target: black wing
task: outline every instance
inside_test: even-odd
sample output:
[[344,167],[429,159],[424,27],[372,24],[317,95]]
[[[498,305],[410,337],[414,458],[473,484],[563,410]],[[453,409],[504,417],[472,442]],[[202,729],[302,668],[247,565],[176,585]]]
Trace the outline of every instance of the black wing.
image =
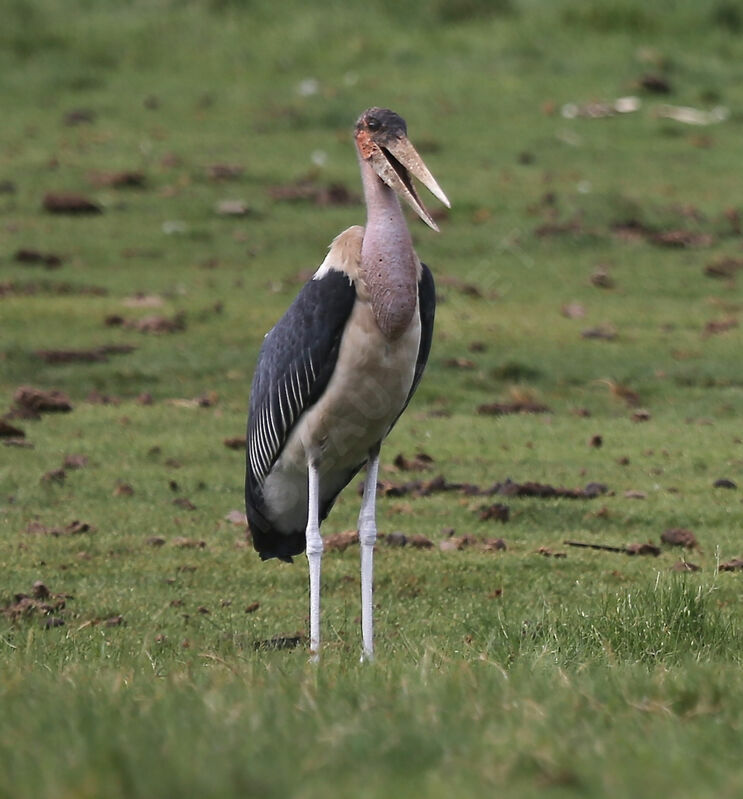
[[392,429],[410,402],[422,378],[431,349],[434,325],[436,301],[434,278],[430,270],[425,264],[421,264],[422,271],[418,286],[419,307],[421,328],[421,335],[413,382],[404,406],[390,427]]
[[421,321],[421,336],[413,383],[406,402],[406,407],[418,387],[427,363],[432,343],[435,315],[436,299],[434,279],[430,270],[425,264],[421,264],[422,272],[419,282],[419,305]]
[[266,517],[262,489],[264,481],[281,453],[299,417],[318,400],[327,386],[336,365],[342,334],[353,307],[356,295],[354,286],[344,272],[330,270],[321,278],[308,281],[284,315],[266,336],[260,351],[251,389],[246,447],[246,509],[255,548],[263,558],[278,557],[287,560],[304,550],[304,531],[285,534],[275,531]]

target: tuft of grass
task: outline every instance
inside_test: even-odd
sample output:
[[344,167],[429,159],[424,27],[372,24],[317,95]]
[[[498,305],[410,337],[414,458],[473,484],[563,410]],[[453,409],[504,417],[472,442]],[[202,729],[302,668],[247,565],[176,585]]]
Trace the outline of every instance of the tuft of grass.
[[674,580],[658,580],[655,585],[603,596],[597,606],[575,608],[573,604],[545,608],[540,618],[522,620],[516,625],[504,622],[501,632],[493,643],[500,649],[507,640],[512,648],[508,654],[501,649],[498,659],[510,661],[529,652],[553,657],[555,662],[567,668],[594,662],[607,664],[625,663],[678,665],[713,660],[739,662],[743,640],[736,618],[723,613],[715,603],[715,586],[689,585],[682,577]]

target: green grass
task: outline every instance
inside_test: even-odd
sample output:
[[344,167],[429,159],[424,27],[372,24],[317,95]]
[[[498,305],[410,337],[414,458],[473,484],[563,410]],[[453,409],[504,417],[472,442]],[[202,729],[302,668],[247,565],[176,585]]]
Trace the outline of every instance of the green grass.
[[[496,795],[507,797],[738,797],[741,793],[743,578],[717,566],[742,554],[741,327],[707,335],[708,322],[741,321],[743,276],[712,280],[703,268],[724,257],[741,258],[739,157],[743,106],[743,18],[734,3],[432,0],[404,3],[142,2],[34,2],[5,2],[0,29],[0,86],[5,112],[0,134],[0,391],[4,410],[20,384],[67,391],[75,410],[34,421],[17,420],[34,448],[0,448],[0,608],[42,580],[65,607],[0,622],[0,797],[436,797]],[[453,204],[438,237],[410,218],[418,251],[438,279],[440,300],[433,354],[419,393],[383,449],[383,480],[435,477],[487,486],[507,478],[574,488],[601,481],[610,492],[593,500],[464,496],[457,492],[378,500],[381,532],[425,533],[437,546],[428,551],[379,545],[376,561],[377,662],[360,666],[358,548],[328,553],[323,566],[323,658],[316,668],[303,647],[270,650],[261,642],[307,634],[306,564],[261,563],[225,515],[242,505],[243,454],[224,447],[223,439],[243,434],[252,369],[260,342],[339,231],[363,220],[363,207],[275,202],[268,188],[305,178],[360,192],[350,129],[359,112],[371,104],[395,108]],[[682,554],[666,546],[657,558],[567,547],[565,539],[616,546],[652,540],[672,526],[693,529],[700,547],[685,554],[701,571],[672,573]],[[86,348],[133,343],[135,351],[93,364],[47,365],[37,350]],[[637,113],[602,119],[564,118],[561,107],[631,95],[643,100]],[[185,315],[186,330],[157,336],[103,324],[106,316]],[[96,217],[51,216],[41,206],[49,191],[84,192],[105,210]],[[694,128],[657,116],[661,103],[731,111],[722,124]],[[476,413],[478,405],[527,396],[551,407],[546,415],[493,417]],[[682,230],[698,237],[691,247],[670,247],[615,232],[630,220],[655,233]],[[449,528],[479,540],[503,536],[506,552],[439,550]],[[359,497],[349,488],[325,525],[327,534],[354,527]],[[117,189],[96,184],[93,172],[142,170],[145,188]],[[59,254],[65,263],[55,272],[15,261],[21,247]],[[391,465],[397,452],[434,457],[430,473],[402,474]],[[40,479],[72,453],[89,458],[60,484]],[[508,524],[479,520],[479,509],[497,499],[511,508]],[[227,198],[243,200],[253,212],[244,218],[220,217],[214,207]],[[651,95],[636,84],[646,72],[666,77],[671,94]],[[214,182],[205,169],[216,162],[244,167],[234,181]],[[638,423],[616,386],[635,391],[650,420]],[[56,537],[33,529],[62,527],[75,519],[94,530]],[[603,325],[617,332],[613,341],[585,338],[581,331]],[[77,108],[93,113],[93,122],[70,126],[63,118]],[[158,308],[126,304],[137,293],[158,297]],[[612,289],[591,283],[597,268],[609,272]],[[92,391],[117,397],[118,405],[91,402]],[[712,487],[719,477],[737,482],[737,491]],[[568,319],[562,308],[581,305],[585,316]],[[470,369],[447,366],[452,358],[470,359]]]

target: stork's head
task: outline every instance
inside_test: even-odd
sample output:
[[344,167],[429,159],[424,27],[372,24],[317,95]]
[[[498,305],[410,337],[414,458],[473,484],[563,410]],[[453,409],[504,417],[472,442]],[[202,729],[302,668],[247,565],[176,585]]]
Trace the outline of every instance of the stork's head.
[[438,232],[438,227],[418,196],[410,178],[410,173],[420,180],[441,202],[450,207],[448,199],[407,137],[407,129],[405,121],[396,113],[388,109],[373,107],[363,112],[356,123],[354,135],[356,144],[360,157],[369,163],[379,178],[411,206],[424,222]]

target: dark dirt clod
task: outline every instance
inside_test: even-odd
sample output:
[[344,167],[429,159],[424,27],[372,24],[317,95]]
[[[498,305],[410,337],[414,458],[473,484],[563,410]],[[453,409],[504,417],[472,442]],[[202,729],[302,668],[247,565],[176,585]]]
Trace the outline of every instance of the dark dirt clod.
[[536,553],[545,557],[549,557],[561,559],[567,558],[567,554],[563,552],[556,552],[545,546],[540,546]]
[[424,452],[420,452],[415,454],[412,458],[407,458],[401,452],[396,456],[393,462],[394,466],[402,471],[421,471],[429,469],[434,460],[431,456]]
[[81,362],[85,363],[108,362],[108,355],[129,354],[137,348],[133,345],[104,345],[88,349],[68,350],[38,350],[35,354],[47,363],[53,365]]
[[132,485],[127,483],[119,483],[115,488],[113,492],[113,496],[124,497],[129,497],[134,495],[135,491]]
[[603,484],[595,482],[588,483],[583,489],[571,489],[533,482],[528,482],[520,484],[507,481],[501,487],[499,492],[508,496],[533,497],[554,497],[576,499],[595,498],[607,492],[608,488]]
[[62,265],[63,259],[58,255],[54,253],[46,253],[27,248],[21,248],[16,251],[13,257],[16,262],[35,265],[42,265],[48,269],[56,269]]
[[588,443],[589,447],[594,448],[600,448],[603,444],[603,437],[599,434],[595,434],[589,439]]
[[97,349],[91,349],[87,350],[39,350],[34,353],[45,362],[52,365],[79,362],[104,362],[108,360],[105,355]]
[[743,571],[743,558],[734,558],[729,561],[719,564],[719,571]]
[[25,433],[22,429],[15,427],[3,419],[0,419],[0,437],[11,438],[25,438]]
[[708,234],[698,233],[683,229],[660,231],[649,236],[648,240],[652,243],[658,246],[679,248],[694,247],[708,247],[714,243],[714,237]]
[[355,530],[349,530],[326,536],[323,542],[326,551],[343,551],[350,546],[359,542],[358,532]]
[[432,541],[426,536],[422,534],[415,534],[408,536],[407,541],[408,546],[419,549],[431,549],[434,545]]
[[652,417],[649,411],[645,409],[637,409],[632,413],[631,417],[631,421],[636,423],[640,423],[649,421]]
[[407,545],[407,536],[400,532],[393,532],[384,536],[384,540],[387,545],[393,547],[403,547]]
[[33,586],[31,594],[19,593],[15,594],[12,602],[6,606],[0,608],[0,614],[14,622],[35,616],[42,616],[47,617],[45,621],[50,622],[47,626],[61,626],[65,622],[58,616],[52,618],[52,614],[60,613],[65,609],[67,600],[72,598],[70,594],[58,593],[53,593],[40,581],[36,581]]
[[[448,484],[442,475],[427,481],[413,481],[406,483],[395,483],[391,481],[378,481],[377,488],[380,496],[399,497],[409,495],[421,497],[426,496],[439,491],[456,490],[460,488],[460,484]],[[363,482],[359,487],[359,494],[363,493]]]
[[151,536],[146,539],[145,543],[149,546],[158,548],[162,546],[166,543],[166,538],[159,536]]
[[246,436],[238,436],[224,439],[223,443],[227,448],[235,450],[244,450],[246,447]]
[[681,546],[690,549],[698,547],[698,542],[693,532],[687,529],[681,528],[671,528],[664,531],[661,535],[661,542],[674,546]]
[[291,649],[295,648],[305,640],[305,636],[296,633],[295,635],[287,636],[278,635],[271,638],[254,642],[254,650],[278,650]]
[[[498,495],[528,497],[584,499],[592,499],[608,492],[608,486],[597,482],[588,483],[583,489],[571,489],[533,482],[517,483],[507,479],[503,482],[498,482],[486,488],[474,484],[449,482],[440,474],[428,481],[417,480],[404,483],[397,483],[390,481],[378,481],[377,488],[380,496],[395,497],[409,496],[422,497],[441,492],[459,492],[466,496],[487,496]],[[363,482],[358,487],[359,494],[363,493]]]
[[626,547],[626,553],[632,556],[636,555],[645,556],[651,556],[658,557],[661,553],[660,548],[650,542],[646,542],[644,543],[637,543],[631,544]]
[[47,212],[57,214],[86,215],[101,214],[103,209],[97,203],[85,196],[73,193],[55,193],[49,192],[44,196],[43,203],[43,207]]
[[46,599],[50,597],[50,592],[46,585],[41,581],[37,581],[33,584],[32,593],[33,598],[38,599]]
[[667,94],[671,92],[671,85],[667,78],[656,73],[647,73],[638,78],[638,85],[647,92],[657,94]]
[[189,500],[188,498],[184,497],[178,497],[173,500],[173,504],[185,510],[191,511],[196,510],[196,505]]
[[581,333],[582,338],[600,340],[611,341],[617,339],[617,332],[613,325],[609,324],[603,324],[590,328],[584,329]]
[[485,551],[507,551],[507,544],[503,538],[489,538],[484,543],[484,547]]
[[88,523],[77,520],[74,520],[66,525],[63,529],[65,535],[74,535],[95,532],[96,528]]
[[55,390],[46,391],[28,386],[21,386],[15,391],[13,399],[15,406],[36,415],[49,412],[70,412],[72,408],[69,398],[64,392]]
[[502,503],[494,503],[494,504],[480,508],[479,511],[479,518],[483,521],[492,520],[504,523],[508,522],[510,518],[510,510],[508,506]]
[[738,273],[736,272],[743,270],[743,258],[737,258],[728,256],[724,256],[707,264],[704,269],[704,274],[709,277],[720,279],[731,279]]
[[246,614],[251,614],[257,611],[260,607],[260,602],[256,601],[257,602],[253,602],[246,606],[245,611]]
[[213,390],[209,390],[194,398],[193,401],[199,408],[208,408],[217,405],[219,401],[219,396],[217,392]]
[[733,481],[729,479],[725,478],[721,478],[714,481],[713,486],[715,488],[733,489],[737,489],[737,484]]
[[532,414],[551,413],[551,409],[547,406],[543,404],[531,401],[523,400],[518,400],[511,402],[499,402],[483,404],[477,407],[478,414],[487,415],[496,415],[519,414],[523,413]]

